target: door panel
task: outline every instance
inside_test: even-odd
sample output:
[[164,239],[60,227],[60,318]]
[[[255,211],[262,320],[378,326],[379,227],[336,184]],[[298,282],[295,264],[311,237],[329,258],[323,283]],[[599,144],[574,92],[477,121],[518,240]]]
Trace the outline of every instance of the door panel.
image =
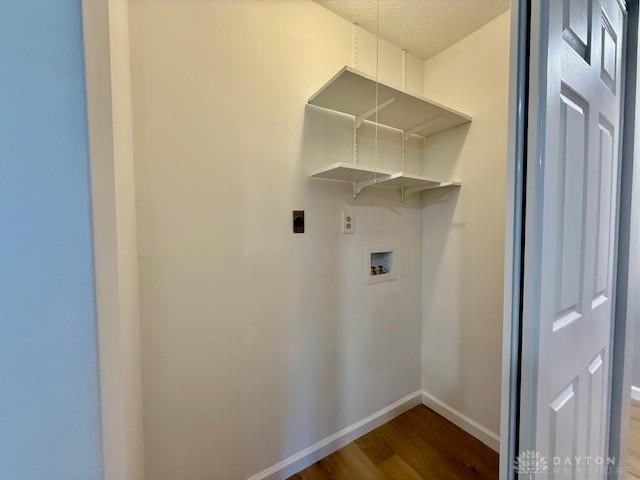
[[581,297],[584,260],[584,239],[585,195],[586,190],[585,179],[586,168],[583,160],[587,149],[588,104],[564,84],[561,93],[561,131],[560,136],[563,140],[563,150],[558,163],[558,174],[562,180],[559,184],[557,211],[559,218],[558,238],[556,251],[559,282],[557,293],[558,314],[554,324],[554,330],[564,327],[581,316],[580,301]]
[[614,94],[616,89],[617,65],[617,40],[618,36],[615,31],[606,13],[602,9],[601,14],[602,55],[601,57],[601,77],[604,82]]
[[590,22],[591,10],[590,8],[591,0],[564,0],[563,13],[563,39],[574,48],[586,60],[589,52],[591,38],[590,31]]
[[[578,380],[576,379],[555,398],[551,401],[551,419],[550,442],[552,457],[567,458],[574,458],[577,452],[577,421],[578,405],[577,390]],[[560,471],[556,472],[554,478],[571,478],[572,471],[570,464],[568,468],[564,468]]]
[[614,129],[612,125],[603,118],[600,118],[599,127],[599,146],[597,170],[598,180],[597,224],[596,265],[596,270],[592,308],[596,308],[610,296],[608,286],[610,253],[610,235],[607,226],[611,224],[613,199],[613,189]]
[[[592,458],[602,455],[603,450],[605,445],[603,423],[605,411],[606,394],[605,385],[605,377],[606,373],[603,353],[599,353],[588,368],[588,392],[587,407],[588,411],[587,446],[587,455]],[[592,468],[590,471],[590,477],[597,473],[597,469]]]
[[535,127],[530,128],[529,162],[533,171],[527,181],[527,221],[525,237],[524,319],[523,384],[530,382],[531,388],[524,388],[521,408],[530,422],[521,423],[521,450],[537,451],[548,460],[547,478],[604,479],[604,470],[591,459],[605,457],[610,383],[610,361],[613,307],[612,294],[617,197],[618,192],[621,47],[624,13],[616,0],[537,1],[541,25],[549,27],[540,31],[539,56],[533,56],[532,75],[542,72],[532,83],[530,103],[536,105]]

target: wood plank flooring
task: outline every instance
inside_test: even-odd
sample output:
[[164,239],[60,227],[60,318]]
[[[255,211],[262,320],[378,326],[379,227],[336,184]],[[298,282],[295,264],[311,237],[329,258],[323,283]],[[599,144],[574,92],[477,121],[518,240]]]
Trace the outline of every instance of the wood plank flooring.
[[[293,476],[289,480],[387,480],[498,479],[498,454],[425,406],[417,406],[407,412]],[[632,423],[630,431],[629,480],[640,480],[640,402],[634,402],[632,408]]]
[[632,413],[630,433],[629,444],[630,451],[629,452],[629,480],[640,480],[640,402],[635,402],[634,400],[632,407]]
[[469,480],[473,479],[498,480],[499,458],[497,453],[453,424],[426,407],[421,405],[410,410],[293,476],[288,480]]

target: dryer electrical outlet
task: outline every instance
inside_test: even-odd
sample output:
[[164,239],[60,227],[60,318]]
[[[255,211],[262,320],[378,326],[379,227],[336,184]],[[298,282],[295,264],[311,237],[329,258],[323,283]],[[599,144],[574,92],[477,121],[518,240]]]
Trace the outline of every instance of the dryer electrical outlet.
[[300,234],[305,233],[305,215],[304,210],[293,210],[293,233]]
[[355,217],[353,211],[349,210],[342,210],[342,234],[351,234],[355,233]]

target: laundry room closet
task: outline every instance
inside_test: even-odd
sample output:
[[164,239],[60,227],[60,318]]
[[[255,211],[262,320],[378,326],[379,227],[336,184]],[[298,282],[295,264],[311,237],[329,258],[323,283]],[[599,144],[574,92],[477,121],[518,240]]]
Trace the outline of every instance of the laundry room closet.
[[505,228],[510,22],[508,1],[286,0],[129,0],[127,14],[131,88],[131,106],[141,347],[144,460],[147,480],[178,480],[287,478],[416,405],[448,420],[496,456],[499,447],[504,243]]

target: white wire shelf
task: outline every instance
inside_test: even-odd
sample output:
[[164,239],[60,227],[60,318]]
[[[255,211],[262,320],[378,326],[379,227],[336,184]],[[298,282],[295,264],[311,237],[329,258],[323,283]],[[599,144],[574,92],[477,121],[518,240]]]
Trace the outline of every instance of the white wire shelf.
[[394,172],[356,164],[339,162],[314,171],[309,174],[310,177],[326,179],[339,181],[358,182],[381,180],[391,176]]
[[[472,117],[433,101],[404,90],[398,89],[374,79],[364,73],[347,66],[345,66],[314,94],[307,102],[311,105],[354,116],[358,127],[366,121],[403,131],[407,135],[417,135],[425,137],[472,121]],[[378,98],[376,103],[376,84]]]
[[373,187],[385,187],[400,188],[403,200],[410,195],[419,192],[441,188],[453,188],[460,187],[461,183],[453,181],[443,181],[421,176],[401,172],[395,173],[385,170],[354,164],[338,162],[310,173],[310,177],[337,181],[354,182],[354,198],[366,188]]

